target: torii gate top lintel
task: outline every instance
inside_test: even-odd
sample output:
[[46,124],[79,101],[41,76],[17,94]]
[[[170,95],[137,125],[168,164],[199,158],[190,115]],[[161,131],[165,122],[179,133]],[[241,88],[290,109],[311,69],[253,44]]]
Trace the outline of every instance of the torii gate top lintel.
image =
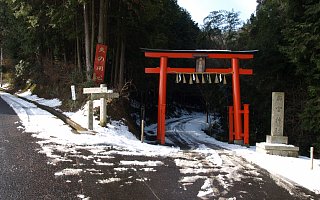
[[247,59],[252,59],[254,54],[258,52],[258,50],[237,51],[225,50],[207,50],[203,49],[191,50],[178,50],[158,49],[154,49],[142,48],[141,50],[145,53],[145,57],[156,58],[164,57],[171,58],[194,58],[198,57],[217,58],[226,59],[230,58]]
[[[166,101],[166,86],[167,74],[174,73],[195,73],[199,72],[198,69],[202,69],[199,73],[213,73],[232,74],[233,102],[233,109],[229,111],[233,116],[234,125],[230,124],[229,129],[230,133],[229,137],[229,141],[249,145],[249,120],[245,119],[244,130],[242,123],[242,113],[249,113],[248,103],[246,106],[247,111],[241,110],[240,85],[240,80],[239,75],[252,75],[253,73],[252,69],[243,69],[239,67],[239,59],[253,59],[254,55],[258,50],[239,51],[223,50],[178,50],[156,49],[151,49],[144,48],[140,49],[144,52],[146,58],[160,58],[160,66],[156,68],[145,68],[145,73],[157,73],[160,75],[159,84],[158,111],[158,116],[157,139],[161,144],[165,144],[165,123]],[[203,60],[198,62],[197,65],[206,59],[202,59],[200,58],[217,59],[231,59],[231,68],[205,68],[205,63],[200,64],[204,66],[196,69],[194,68],[171,68],[167,66],[169,58],[184,58]]]

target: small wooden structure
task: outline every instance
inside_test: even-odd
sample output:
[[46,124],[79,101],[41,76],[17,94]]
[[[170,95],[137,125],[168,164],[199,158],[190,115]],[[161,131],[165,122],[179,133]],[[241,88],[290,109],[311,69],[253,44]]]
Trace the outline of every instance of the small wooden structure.
[[106,124],[106,103],[105,105],[106,99],[119,98],[119,93],[109,93],[107,87],[103,87],[103,84],[102,87],[87,88],[83,88],[83,94],[90,94],[90,99],[88,102],[88,128],[89,130],[93,130],[93,100],[99,99],[101,100],[100,111],[100,124],[101,126],[105,126]]

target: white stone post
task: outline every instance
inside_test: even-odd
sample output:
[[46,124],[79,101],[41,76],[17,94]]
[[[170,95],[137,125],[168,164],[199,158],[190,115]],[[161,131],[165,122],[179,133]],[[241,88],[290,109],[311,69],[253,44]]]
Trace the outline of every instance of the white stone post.
[[313,150],[314,152],[314,147],[310,147],[310,152],[311,166],[311,170],[313,170],[313,161],[314,157]]
[[145,107],[143,104],[141,107],[141,141],[143,144],[144,140],[144,126],[145,112]]
[[73,101],[76,101],[76,94],[75,89],[75,85],[71,85],[71,96]]
[[93,101],[90,96],[90,100],[88,102],[88,128],[89,130],[93,130]]
[[[105,127],[106,125],[106,100],[105,98],[100,98],[100,126]],[[103,88],[108,86],[105,84],[100,84],[100,88]]]
[[143,144],[144,140],[144,120],[141,120],[141,141]]

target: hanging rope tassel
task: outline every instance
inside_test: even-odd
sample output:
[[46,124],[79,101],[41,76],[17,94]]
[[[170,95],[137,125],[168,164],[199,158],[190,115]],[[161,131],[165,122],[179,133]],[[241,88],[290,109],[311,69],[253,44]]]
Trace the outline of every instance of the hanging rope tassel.
[[191,73],[190,75],[189,84],[193,84],[193,78]]
[[219,83],[218,76],[216,73],[214,84],[215,83]]
[[179,76],[180,75],[176,74],[176,83],[177,83],[181,82],[179,80]]
[[226,85],[227,84],[226,77],[224,73],[223,84]]
[[208,83],[211,84],[212,82],[210,74],[207,74]]
[[186,83],[185,73],[184,75],[183,73],[183,83]]
[[198,76],[197,74],[196,77],[196,83],[200,83]]
[[206,82],[204,76],[204,74],[202,74],[202,84],[205,84]]
[[222,82],[222,74],[219,74],[219,82]]

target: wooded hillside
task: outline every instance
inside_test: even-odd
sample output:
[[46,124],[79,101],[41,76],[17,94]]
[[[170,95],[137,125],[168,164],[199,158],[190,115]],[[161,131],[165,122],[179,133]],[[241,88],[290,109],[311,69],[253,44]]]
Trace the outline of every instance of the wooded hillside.
[[[282,91],[286,93],[285,112],[285,135],[289,136],[289,142],[298,146],[305,154],[312,144],[320,154],[320,2],[315,0],[294,1],[258,0],[257,12],[247,22],[242,23],[236,11],[212,11],[204,21],[204,26],[199,28],[192,20],[188,12],[179,7],[176,0],[54,0],[50,1],[0,0],[0,45],[4,50],[5,56],[13,59],[15,71],[14,84],[18,87],[29,81],[37,84],[39,88],[52,87],[52,97],[68,92],[71,84],[93,85],[92,75],[95,45],[100,42],[108,46],[105,83],[110,87],[128,93],[130,98],[146,101],[151,104],[157,101],[157,77],[144,74],[144,67],[156,67],[159,62],[144,58],[140,48],[179,49],[201,49],[260,50],[253,61],[241,63],[243,68],[254,68],[254,76],[241,77],[241,88],[242,102],[250,104],[250,129],[251,141],[264,141],[266,134],[270,134],[271,101],[271,91]],[[214,113],[220,113],[226,123],[226,106],[232,104],[230,78],[227,76],[227,85],[217,84],[191,85],[174,83],[175,77],[169,77],[168,104],[197,105]],[[194,65],[192,61],[177,60],[169,64],[179,67]],[[228,62],[213,61],[212,65],[228,65]]]

